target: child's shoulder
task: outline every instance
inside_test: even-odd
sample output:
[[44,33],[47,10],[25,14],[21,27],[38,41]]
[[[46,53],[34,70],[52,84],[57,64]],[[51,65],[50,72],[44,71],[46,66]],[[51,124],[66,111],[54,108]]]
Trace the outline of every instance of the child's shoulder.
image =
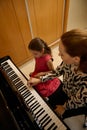
[[43,61],[45,61],[46,62],[50,60],[51,58],[52,60],[52,56],[48,54],[45,54],[44,56],[37,58],[34,59],[38,62]]
[[52,57],[50,54],[45,54],[43,58],[45,61],[48,61],[53,58]]

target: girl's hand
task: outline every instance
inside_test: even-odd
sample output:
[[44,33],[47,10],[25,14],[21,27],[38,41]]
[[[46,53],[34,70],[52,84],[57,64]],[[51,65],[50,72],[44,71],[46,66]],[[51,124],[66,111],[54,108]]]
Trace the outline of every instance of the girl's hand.
[[40,79],[36,78],[32,78],[32,77],[28,80],[27,85],[30,86],[34,86],[41,82]]
[[65,111],[65,104],[63,105],[57,105],[55,110],[54,111],[61,117]]

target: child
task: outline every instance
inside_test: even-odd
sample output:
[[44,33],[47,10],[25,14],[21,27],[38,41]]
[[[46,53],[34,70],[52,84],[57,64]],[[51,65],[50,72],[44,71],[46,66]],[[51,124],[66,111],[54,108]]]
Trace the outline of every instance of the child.
[[[52,59],[51,50],[43,40],[39,38],[34,38],[36,39],[31,40],[31,42],[30,42],[28,47],[29,49],[32,53],[35,58],[35,68],[34,72],[30,74],[31,77],[35,77],[39,78],[41,75],[45,75],[49,72],[54,70],[53,63],[52,64]],[[52,79],[46,82],[42,83],[40,83],[35,86],[34,87],[42,97],[48,97],[52,95],[53,93],[55,96],[55,93],[58,89],[60,85],[60,80],[57,78],[53,78],[55,79]],[[31,85],[32,87],[32,84]]]
[[[79,114],[83,114],[83,113],[87,114],[87,32],[86,30],[74,29],[76,30],[72,30],[65,33],[61,36],[61,42],[59,45],[59,54],[61,57],[63,61],[61,65],[56,68],[54,75],[55,73],[55,76],[63,75],[63,82],[62,91],[58,92],[60,93],[60,99],[59,97],[54,100],[60,100],[61,102],[61,104],[58,104],[56,109],[55,110],[57,113],[58,114],[62,115],[63,118],[76,115]],[[36,84],[42,82],[40,81],[44,81],[48,80],[46,76],[42,76],[42,78],[31,78],[29,82],[28,80],[28,83]],[[62,100],[61,99],[61,95],[62,97],[63,100]],[[51,78],[51,73],[50,76]],[[64,92],[65,94],[62,93]]]

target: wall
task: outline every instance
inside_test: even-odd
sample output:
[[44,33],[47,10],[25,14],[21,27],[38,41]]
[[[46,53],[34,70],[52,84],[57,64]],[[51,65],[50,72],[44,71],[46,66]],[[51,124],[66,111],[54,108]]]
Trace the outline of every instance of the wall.
[[[20,65],[29,60],[33,57],[28,49],[28,45],[32,38],[37,37],[39,37],[43,39],[51,46],[56,42],[57,43],[63,31],[63,20],[64,14],[66,11],[64,13],[64,0],[22,0],[0,0],[0,42],[0,58],[9,55],[16,65]],[[31,26],[32,28],[32,34],[31,31]],[[32,35],[33,33],[33,37]]]
[[87,28],[87,0],[70,0],[69,11],[68,19],[67,30],[69,30],[75,28]]

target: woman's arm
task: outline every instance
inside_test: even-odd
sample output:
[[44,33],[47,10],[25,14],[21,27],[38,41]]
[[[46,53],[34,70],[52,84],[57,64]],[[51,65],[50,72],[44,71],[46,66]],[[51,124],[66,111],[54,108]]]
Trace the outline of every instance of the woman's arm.
[[80,87],[81,88],[77,91],[76,95],[72,96],[71,97],[68,101],[67,99],[66,105],[66,109],[73,109],[74,108],[75,109],[76,108],[85,106],[87,103],[87,80],[86,82],[84,81],[80,81],[79,85]]
[[48,74],[44,76],[40,76],[40,78],[34,78],[32,77],[28,80],[27,85],[30,86],[34,86],[38,84],[38,83],[45,82],[54,78],[57,77],[55,73],[54,74],[52,73],[48,73]]
[[57,105],[55,111],[60,117],[65,111],[65,110],[72,109],[76,109],[80,107],[85,107],[87,103],[87,81],[82,81],[81,79],[81,83],[77,84],[78,86],[79,84],[80,88],[77,92],[76,95],[71,96],[71,98],[66,101],[64,105]]
[[42,72],[38,73],[33,77],[37,78],[40,78],[40,76],[44,76],[51,72],[52,71],[45,71],[47,72]]
[[27,82],[27,84],[30,88],[30,86],[34,86],[41,82],[42,81],[38,78],[33,78],[31,77]]

